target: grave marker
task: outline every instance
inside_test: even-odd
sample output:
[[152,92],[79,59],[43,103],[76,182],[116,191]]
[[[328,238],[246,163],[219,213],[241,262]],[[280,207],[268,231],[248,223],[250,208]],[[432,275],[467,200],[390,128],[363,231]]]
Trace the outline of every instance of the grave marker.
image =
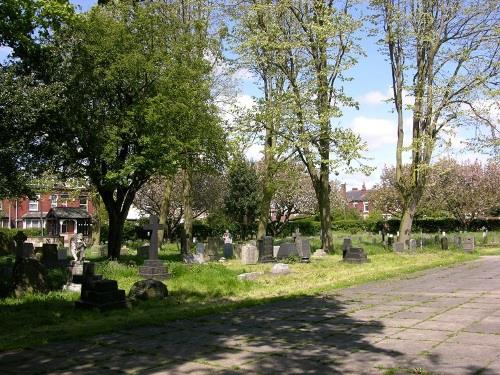
[[163,263],[158,257],[158,230],[165,229],[165,225],[159,223],[158,217],[154,215],[150,215],[149,223],[143,227],[146,230],[151,231],[149,252],[148,253],[148,259],[144,261],[144,265],[139,267],[139,273],[143,278],[148,279],[155,279],[159,280],[167,278],[169,276]]

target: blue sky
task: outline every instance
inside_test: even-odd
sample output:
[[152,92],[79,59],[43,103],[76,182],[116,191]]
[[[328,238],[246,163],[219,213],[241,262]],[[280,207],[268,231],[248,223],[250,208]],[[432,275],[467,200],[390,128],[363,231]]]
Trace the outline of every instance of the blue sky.
[[[384,165],[393,165],[395,161],[396,137],[396,126],[395,115],[391,113],[392,105],[383,101],[390,97],[391,83],[390,68],[384,57],[378,50],[376,39],[367,36],[360,42],[367,56],[360,58],[358,63],[349,73],[354,79],[345,86],[345,91],[359,102],[360,110],[348,109],[344,111],[344,116],[339,119],[335,119],[335,123],[355,131],[368,143],[368,150],[365,155],[369,158],[368,164],[377,168],[369,177],[359,174],[346,175],[342,173],[336,177],[339,181],[347,183],[348,187],[359,187],[364,183],[369,187],[378,182],[381,170]],[[439,150],[435,153],[435,157],[442,155],[451,155],[460,159],[485,159],[484,155],[477,155],[465,150],[461,142],[468,136],[465,132],[461,131],[449,136],[452,145],[451,149]],[[261,96],[251,76],[242,71],[240,82],[240,92],[237,98],[240,102],[248,104],[253,96]],[[80,7],[83,12],[98,2],[96,0],[73,0],[72,3]],[[248,155],[254,159],[259,158],[262,147],[255,144],[249,151]],[[0,47],[0,61],[4,59],[8,52],[5,48]],[[409,123],[410,114],[408,113],[404,121]]]

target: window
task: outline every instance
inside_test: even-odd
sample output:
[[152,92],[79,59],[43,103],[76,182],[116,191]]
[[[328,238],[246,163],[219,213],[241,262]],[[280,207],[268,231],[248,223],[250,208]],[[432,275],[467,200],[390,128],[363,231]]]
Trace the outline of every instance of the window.
[[363,206],[364,210],[365,213],[369,212],[369,202],[363,202]]
[[60,195],[61,201],[61,206],[66,207],[67,207],[69,196],[69,194],[65,193]]
[[51,198],[51,207],[57,207],[58,199],[58,195],[56,194],[52,194],[50,200]]
[[80,204],[80,208],[82,208],[86,210],[88,210],[88,200],[87,196],[80,196],[79,198]]
[[25,219],[25,227],[26,229],[33,228],[41,228],[41,223],[40,219]]
[[61,225],[61,233],[74,233],[75,231],[75,225],[74,221],[70,220],[64,220]]
[[28,210],[32,212],[34,211],[38,211],[39,207],[39,201],[40,197],[41,196],[37,195],[35,200],[31,200],[29,201],[29,205]]

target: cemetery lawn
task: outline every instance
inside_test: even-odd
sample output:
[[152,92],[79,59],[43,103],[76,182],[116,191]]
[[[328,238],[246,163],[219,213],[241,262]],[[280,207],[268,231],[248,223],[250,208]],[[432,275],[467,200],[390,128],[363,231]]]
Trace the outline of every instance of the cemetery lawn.
[[[371,262],[364,264],[344,264],[339,255],[330,255],[307,264],[291,263],[292,274],[281,276],[266,275],[255,281],[239,281],[237,275],[246,272],[269,271],[273,264],[242,265],[239,260],[232,260],[224,264],[216,263],[189,266],[182,263],[175,247],[171,247],[161,252],[160,256],[168,265],[172,278],[166,281],[170,296],[164,301],[139,302],[128,309],[105,312],[75,310],[73,306],[80,294],[64,292],[51,292],[46,295],[29,295],[21,299],[7,298],[0,301],[0,350],[28,347],[54,341],[80,339],[118,330],[147,325],[157,325],[170,320],[181,319],[222,312],[241,307],[264,303],[276,300],[316,294],[371,281],[404,276],[414,272],[431,268],[448,266],[478,258],[479,253],[468,254],[457,251],[422,250],[412,255],[398,255],[375,247],[365,246]],[[119,263],[96,258],[97,273],[118,281],[119,287],[128,291],[134,282],[139,280],[137,265],[141,262],[136,256],[124,256]]]

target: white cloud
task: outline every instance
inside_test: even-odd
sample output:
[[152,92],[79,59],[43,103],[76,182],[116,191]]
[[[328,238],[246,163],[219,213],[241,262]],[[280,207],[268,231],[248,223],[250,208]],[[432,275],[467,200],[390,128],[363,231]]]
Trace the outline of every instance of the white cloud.
[[396,123],[392,120],[380,118],[372,118],[361,116],[354,118],[349,127],[356,133],[358,133],[364,141],[366,141],[370,150],[376,149],[388,145],[395,145],[397,140],[396,127]]
[[[385,93],[379,90],[370,91],[364,94],[357,99],[362,104],[374,106],[383,105],[391,105],[392,107],[392,102],[386,102],[393,98],[393,90],[390,86],[385,92]],[[414,101],[414,97],[410,93],[403,89],[403,104],[404,108],[413,105]]]
[[253,81],[254,81],[256,77],[255,76],[249,69],[243,68],[239,68],[241,69],[237,69],[233,74],[233,78],[236,80]]

